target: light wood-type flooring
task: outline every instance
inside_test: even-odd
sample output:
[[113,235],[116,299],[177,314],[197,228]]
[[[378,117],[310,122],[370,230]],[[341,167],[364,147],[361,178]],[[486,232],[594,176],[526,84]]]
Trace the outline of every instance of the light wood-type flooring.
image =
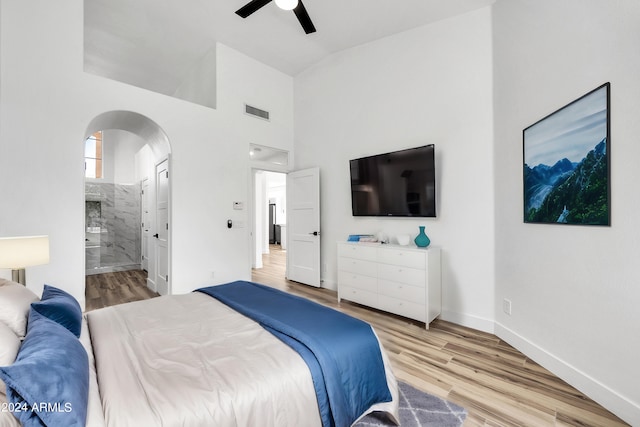
[[[336,292],[325,289],[319,289],[285,280],[286,252],[276,245],[270,245],[270,254],[263,256],[263,269],[253,270],[253,280],[315,301],[364,320],[371,324],[380,338],[390,358],[396,377],[422,390],[453,402],[466,408],[469,412],[463,426],[626,426],[624,422],[494,335],[439,320],[432,322],[428,331],[423,324],[344,301],[338,304]],[[126,290],[114,292],[127,298],[141,295],[130,282],[131,275],[122,282]],[[107,285],[98,287],[99,292],[119,289],[117,278],[110,278]],[[118,303],[119,296],[98,296],[92,300],[108,303]]]

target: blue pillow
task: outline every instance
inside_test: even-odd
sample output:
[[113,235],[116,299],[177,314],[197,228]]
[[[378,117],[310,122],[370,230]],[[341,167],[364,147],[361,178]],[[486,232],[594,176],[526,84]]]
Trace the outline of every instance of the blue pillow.
[[45,284],[41,300],[30,305],[42,315],[58,323],[66,328],[79,338],[82,326],[82,311],[79,304],[75,298],[63,290]]
[[12,412],[25,427],[38,426],[56,427],[61,426],[84,426],[86,421],[89,383],[89,367],[87,353],[78,339],[65,328],[32,309],[29,316],[27,334],[22,344],[15,362],[10,366],[0,368],[0,377],[6,384],[8,400],[13,408],[20,410]]

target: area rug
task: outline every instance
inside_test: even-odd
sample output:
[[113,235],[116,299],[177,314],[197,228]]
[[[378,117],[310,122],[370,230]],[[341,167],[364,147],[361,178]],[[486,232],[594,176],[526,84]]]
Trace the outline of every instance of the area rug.
[[[432,395],[420,391],[405,383],[398,381],[399,393],[399,409],[400,423],[401,427],[425,427],[429,426],[438,427],[457,427],[461,426],[468,412],[465,409],[457,405]],[[379,413],[374,413],[368,415],[355,424],[354,427],[384,426],[394,426],[385,416]]]

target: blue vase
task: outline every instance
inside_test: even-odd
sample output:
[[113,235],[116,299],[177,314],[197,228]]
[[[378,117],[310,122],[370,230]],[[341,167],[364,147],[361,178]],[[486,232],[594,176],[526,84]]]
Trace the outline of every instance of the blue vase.
[[415,244],[419,247],[425,247],[429,246],[430,242],[430,241],[429,237],[425,234],[425,226],[419,226],[419,233],[415,239],[414,240]]

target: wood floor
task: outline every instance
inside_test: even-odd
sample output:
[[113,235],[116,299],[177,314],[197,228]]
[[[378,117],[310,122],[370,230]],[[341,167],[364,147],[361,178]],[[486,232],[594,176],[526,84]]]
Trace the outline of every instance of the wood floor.
[[117,304],[147,299],[158,296],[159,295],[146,287],[147,273],[142,270],[131,270],[129,271],[99,274],[86,276],[85,287],[86,311],[89,311]]
[[[380,338],[391,360],[396,377],[420,389],[466,407],[469,413],[463,426],[626,426],[624,422],[495,336],[439,320],[434,321],[426,331],[423,324],[344,301],[338,304],[336,292],[325,289],[318,289],[286,280],[284,276],[286,254],[279,246],[271,245],[271,253],[263,257],[264,268],[253,271],[253,280],[302,296],[362,319],[371,324]],[[124,290],[120,292],[117,277],[120,273],[113,273],[112,277],[96,288],[97,292],[110,291],[127,298],[141,295],[130,282],[133,276],[123,279]],[[119,297],[93,295],[92,303],[119,303]],[[90,301],[88,285],[87,306]]]

